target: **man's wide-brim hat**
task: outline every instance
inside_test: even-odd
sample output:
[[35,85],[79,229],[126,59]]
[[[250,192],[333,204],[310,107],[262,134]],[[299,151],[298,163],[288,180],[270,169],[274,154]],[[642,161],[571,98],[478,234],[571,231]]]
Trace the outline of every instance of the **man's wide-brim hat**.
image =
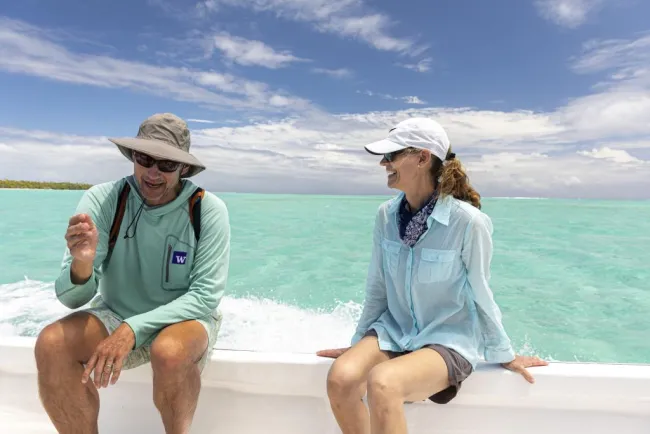
[[190,145],[190,131],[185,121],[170,113],[154,114],[144,121],[140,126],[136,137],[114,138],[107,139],[115,144],[124,156],[133,162],[132,151],[140,152],[161,160],[169,160],[181,163],[189,167],[188,171],[182,176],[188,178],[200,173],[206,168],[196,157],[189,153]]

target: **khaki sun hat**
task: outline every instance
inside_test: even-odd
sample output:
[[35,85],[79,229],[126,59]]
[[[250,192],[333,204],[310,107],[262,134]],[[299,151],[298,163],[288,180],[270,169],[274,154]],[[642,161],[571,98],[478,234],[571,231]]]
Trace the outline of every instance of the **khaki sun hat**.
[[195,157],[189,153],[190,145],[190,132],[186,122],[174,114],[168,113],[162,113],[153,115],[141,123],[136,137],[112,138],[107,139],[114,143],[126,158],[133,162],[132,151],[137,151],[158,159],[175,161],[189,166],[187,173],[183,177],[189,178],[205,170],[205,166]]

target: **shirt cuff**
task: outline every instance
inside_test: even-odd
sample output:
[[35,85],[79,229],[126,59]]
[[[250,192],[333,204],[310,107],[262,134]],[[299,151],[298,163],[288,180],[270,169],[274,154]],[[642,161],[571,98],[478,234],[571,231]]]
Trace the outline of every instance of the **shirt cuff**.
[[96,277],[94,268],[88,280],[82,284],[76,284],[71,281],[71,267],[69,267],[60,275],[59,284],[57,290],[57,297],[64,305],[73,309],[79,307],[85,303],[79,304],[80,300],[84,300],[94,295]]
[[486,348],[485,353],[485,358],[486,362],[493,363],[507,363],[513,361],[515,358],[515,354],[514,350],[510,347],[505,349],[495,348]]
[[122,320],[132,329],[134,333],[135,339],[134,350],[142,346],[150,336],[143,332],[143,322],[137,317],[133,317]]

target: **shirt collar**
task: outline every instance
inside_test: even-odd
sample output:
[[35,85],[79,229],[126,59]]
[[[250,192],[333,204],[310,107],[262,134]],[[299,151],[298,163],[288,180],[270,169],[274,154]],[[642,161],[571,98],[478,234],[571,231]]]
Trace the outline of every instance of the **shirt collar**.
[[[429,226],[433,219],[448,227],[451,213],[451,208],[453,201],[453,197],[449,195],[438,200],[434,208],[432,213],[427,220],[429,224]],[[401,203],[405,196],[404,192],[400,192],[396,197],[392,199],[392,202],[389,206],[389,212],[393,214],[398,212]]]
[[393,214],[398,212],[402,201],[405,195],[404,192],[400,192],[397,196],[392,199],[392,201],[389,206],[389,212]]
[[429,218],[429,224],[433,219],[446,226],[450,225],[449,224],[450,216],[451,212],[451,208],[453,201],[453,197],[450,195],[438,199],[432,213]]

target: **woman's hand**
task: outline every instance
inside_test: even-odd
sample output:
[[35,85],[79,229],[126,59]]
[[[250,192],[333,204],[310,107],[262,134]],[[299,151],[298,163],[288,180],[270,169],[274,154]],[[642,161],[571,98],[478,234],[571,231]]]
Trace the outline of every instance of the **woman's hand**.
[[333,349],[322,350],[317,352],[317,356],[324,357],[333,358],[335,359],[339,357],[348,350],[349,350],[349,347],[345,348]]
[[526,368],[531,367],[543,366],[547,366],[549,363],[535,356],[526,356],[516,355],[514,360],[510,362],[506,363],[502,363],[502,366],[507,369],[520,374],[531,384],[535,382],[534,377],[530,374]]

